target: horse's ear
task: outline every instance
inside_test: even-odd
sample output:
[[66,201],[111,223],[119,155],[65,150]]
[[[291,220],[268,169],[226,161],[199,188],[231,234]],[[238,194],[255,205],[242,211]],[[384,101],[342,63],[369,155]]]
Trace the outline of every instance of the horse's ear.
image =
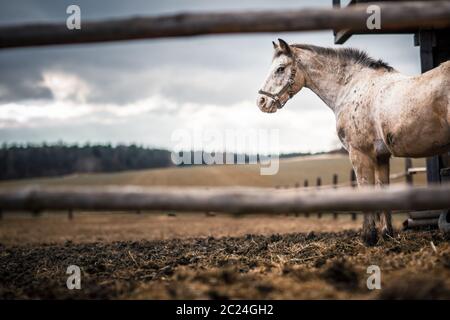
[[278,49],[278,45],[273,41],[272,40],[273,47],[275,50]]
[[278,39],[279,43],[280,43],[280,47],[283,53],[285,53],[287,55],[292,55],[292,52],[290,47],[289,44],[288,44],[282,39]]

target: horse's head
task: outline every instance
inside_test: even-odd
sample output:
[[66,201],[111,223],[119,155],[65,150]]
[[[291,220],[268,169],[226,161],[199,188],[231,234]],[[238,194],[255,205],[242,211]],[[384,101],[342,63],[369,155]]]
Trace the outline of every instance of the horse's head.
[[273,42],[275,52],[269,74],[262,88],[258,93],[257,104],[261,111],[269,113],[273,113],[282,108],[287,101],[299,91],[305,85],[305,79],[303,73],[298,67],[295,56],[294,50],[282,39],[279,39],[279,45]]

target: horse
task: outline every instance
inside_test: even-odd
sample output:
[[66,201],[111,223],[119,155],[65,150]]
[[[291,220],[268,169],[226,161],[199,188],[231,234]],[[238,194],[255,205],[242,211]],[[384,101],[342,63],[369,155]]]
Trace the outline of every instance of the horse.
[[[376,60],[370,57],[363,51],[351,48],[328,48],[305,44],[289,44],[278,38],[279,44],[273,42],[274,52],[269,74],[258,94],[257,105],[262,112],[273,113],[282,108],[288,100],[305,87],[313,91],[335,114],[337,135],[349,154],[350,161],[355,171],[358,186],[372,185],[381,187],[389,184],[389,161],[391,156],[416,158],[438,155],[450,150],[450,61],[446,61],[439,66],[423,74],[416,76],[409,76],[402,74],[381,60]],[[377,244],[380,237],[385,240],[394,237],[390,211],[385,210],[381,212],[367,212],[364,216],[361,236],[365,244],[371,246]]]

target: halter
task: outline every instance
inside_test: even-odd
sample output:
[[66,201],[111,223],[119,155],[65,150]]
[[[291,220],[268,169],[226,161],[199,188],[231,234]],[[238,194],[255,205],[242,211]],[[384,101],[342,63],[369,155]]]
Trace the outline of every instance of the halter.
[[[291,71],[291,73],[287,83],[286,84],[279,92],[274,94],[272,93],[261,90],[258,91],[258,93],[266,96],[272,99],[274,103],[276,103],[278,109],[281,109],[287,101],[293,97],[295,93],[292,87],[294,85],[296,73],[297,71],[295,67],[293,67]],[[281,104],[280,99],[280,98],[287,90],[289,97],[284,104]]]

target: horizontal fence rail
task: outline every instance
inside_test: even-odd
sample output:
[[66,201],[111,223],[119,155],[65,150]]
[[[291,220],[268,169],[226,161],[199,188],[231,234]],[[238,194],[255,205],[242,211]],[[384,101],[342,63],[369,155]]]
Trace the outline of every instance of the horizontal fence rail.
[[71,210],[104,211],[149,210],[197,211],[203,212],[207,211],[226,212],[238,214],[251,213],[287,213],[325,211],[366,211],[387,209],[404,210],[444,209],[450,207],[450,185],[436,185],[425,187],[394,186],[383,188],[354,188],[322,190],[297,189],[277,190],[270,188],[248,188],[242,187],[216,188],[177,188],[155,187],[148,188],[131,186],[117,187],[29,187],[7,190],[0,190],[0,209],[4,211],[48,211]]
[[[69,30],[64,23],[42,23],[4,26],[0,27],[0,48],[101,42],[140,39],[193,36],[198,35],[273,32],[349,29],[353,31],[368,31],[366,21],[370,14],[366,11],[370,3],[353,5],[343,8],[320,8],[258,11],[215,13],[183,13],[171,15],[148,17],[135,17],[97,21],[87,21],[81,20],[81,30]],[[450,1],[409,1],[407,2],[378,2],[374,3],[381,8],[381,27],[383,31],[414,30],[421,28],[443,28],[450,27]]]

